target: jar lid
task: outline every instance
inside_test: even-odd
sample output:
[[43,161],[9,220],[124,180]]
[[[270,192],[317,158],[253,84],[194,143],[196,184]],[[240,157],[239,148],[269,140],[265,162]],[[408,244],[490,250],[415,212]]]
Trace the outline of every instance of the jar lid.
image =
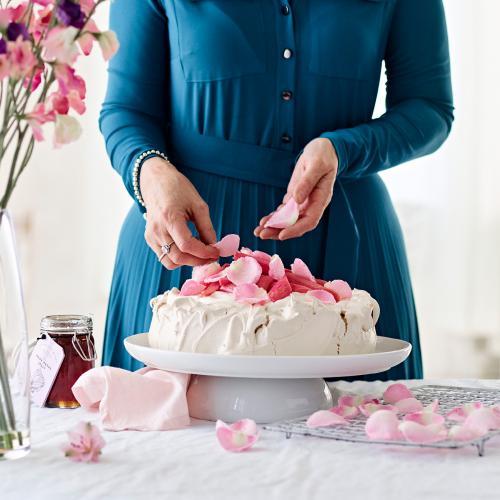
[[84,333],[92,331],[92,317],[85,315],[49,315],[42,318],[40,326],[41,330],[62,334]]

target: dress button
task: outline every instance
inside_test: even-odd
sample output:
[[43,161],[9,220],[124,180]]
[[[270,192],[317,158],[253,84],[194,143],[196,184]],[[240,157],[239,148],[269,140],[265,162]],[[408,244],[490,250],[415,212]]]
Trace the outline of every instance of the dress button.
[[287,15],[290,13],[290,9],[288,5],[284,4],[282,4],[281,7],[281,13],[286,16]]
[[288,134],[284,134],[281,136],[281,140],[282,142],[287,144],[291,142],[292,139],[291,138]]
[[291,49],[286,48],[283,53],[283,57],[286,59],[290,59],[292,57],[293,53]]
[[283,90],[281,95],[283,100],[288,101],[290,101],[292,98],[293,93],[289,90]]

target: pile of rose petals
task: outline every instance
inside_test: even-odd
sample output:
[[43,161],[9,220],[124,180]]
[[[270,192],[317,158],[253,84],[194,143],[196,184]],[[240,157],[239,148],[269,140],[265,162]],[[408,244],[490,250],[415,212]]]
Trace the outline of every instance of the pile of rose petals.
[[[405,441],[422,444],[438,442],[443,440],[466,441],[477,439],[485,435],[491,430],[500,430],[500,405],[488,407],[480,403],[470,403],[454,408],[445,415],[440,414],[438,400],[433,401],[430,405],[424,407],[404,384],[397,383],[389,386],[384,393],[381,400],[373,396],[344,396],[339,398],[338,405],[328,410],[321,410],[310,416],[305,425],[311,428],[339,425],[349,425],[349,420],[360,415],[366,416],[365,431],[369,439],[384,441]],[[447,421],[457,423],[454,425],[446,425]]]
[[328,282],[315,278],[305,263],[301,259],[296,258],[289,269],[285,267],[279,255],[271,255],[259,250],[253,251],[247,248],[242,248],[238,250],[240,239],[238,235],[228,235],[213,245],[219,250],[221,257],[233,256],[233,261],[222,265],[218,262],[214,262],[193,268],[192,277],[183,284],[180,291],[180,296],[209,296],[216,291],[231,294],[236,301],[256,305],[274,302],[287,297],[293,292],[303,293],[324,303],[333,303],[351,298],[352,292],[350,287],[345,281],[339,280]]

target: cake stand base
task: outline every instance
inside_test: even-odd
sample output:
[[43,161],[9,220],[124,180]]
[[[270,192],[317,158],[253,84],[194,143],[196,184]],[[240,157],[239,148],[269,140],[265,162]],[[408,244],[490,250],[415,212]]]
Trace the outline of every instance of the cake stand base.
[[326,409],[332,406],[332,395],[325,381],[319,378],[289,379],[277,379],[222,377],[194,375],[187,393],[188,403],[191,417],[203,420],[215,421],[219,419],[229,423],[244,418],[250,418],[261,424],[275,422],[280,420],[296,418],[307,416],[320,409]]

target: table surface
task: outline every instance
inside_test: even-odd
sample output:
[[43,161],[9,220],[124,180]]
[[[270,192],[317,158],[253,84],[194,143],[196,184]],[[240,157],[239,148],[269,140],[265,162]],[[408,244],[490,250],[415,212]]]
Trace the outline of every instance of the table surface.
[[[6,499],[140,499],[158,498],[181,499],[314,499],[345,498],[350,500],[389,499],[469,499],[500,499],[500,437],[487,442],[485,457],[479,457],[473,447],[457,450],[438,450],[341,442],[317,438],[296,436],[287,441],[282,434],[263,431],[260,440],[252,450],[239,454],[227,453],[216,442],[213,423],[194,421],[192,427],[182,430],[162,432],[103,432],[106,443],[100,462],[96,464],[74,463],[63,457],[60,447],[66,440],[65,432],[81,420],[97,421],[97,416],[81,409],[69,410],[32,408],[32,452],[26,457],[16,461],[0,463],[0,499]],[[409,382],[409,385],[436,384],[500,389],[500,380],[426,380]],[[378,394],[387,384],[379,382],[334,383],[340,391]]]

